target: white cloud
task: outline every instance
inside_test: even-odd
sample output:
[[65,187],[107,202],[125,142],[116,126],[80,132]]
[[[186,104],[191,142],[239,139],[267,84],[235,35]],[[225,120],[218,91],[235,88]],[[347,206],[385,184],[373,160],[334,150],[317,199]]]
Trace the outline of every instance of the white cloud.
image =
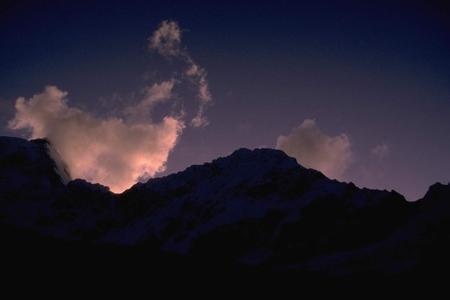
[[300,164],[306,167],[316,169],[322,172],[329,177],[339,179],[351,164],[353,156],[351,148],[351,142],[346,134],[342,134],[335,136],[329,136],[322,132],[317,126],[315,120],[307,119],[299,126],[293,129],[289,135],[285,136],[279,136],[277,140],[277,148],[282,150],[289,155],[297,159]]
[[[73,178],[82,178],[109,186],[113,192],[121,192],[136,182],[141,176],[153,176],[158,172],[163,171],[170,152],[175,146],[184,126],[182,121],[167,115],[160,123],[142,122],[129,123],[120,118],[99,118],[77,108],[68,106],[67,93],[54,86],[47,86],[43,92],[27,100],[19,97],[16,102],[16,116],[9,123],[10,129],[30,129],[32,138],[47,137],[61,154],[68,165]],[[159,99],[165,94],[161,93]]]
[[209,85],[207,79],[207,74],[206,70],[197,64],[190,55],[188,51],[181,47],[182,32],[178,24],[174,21],[164,20],[153,33],[149,40],[149,49],[156,51],[163,56],[169,58],[176,58],[184,62],[187,66],[184,74],[193,81],[197,86],[198,91],[197,95],[199,102],[199,107],[196,114],[191,121],[191,125],[194,127],[201,127],[205,126],[209,123],[207,119],[204,115],[207,106],[213,100],[209,89]]

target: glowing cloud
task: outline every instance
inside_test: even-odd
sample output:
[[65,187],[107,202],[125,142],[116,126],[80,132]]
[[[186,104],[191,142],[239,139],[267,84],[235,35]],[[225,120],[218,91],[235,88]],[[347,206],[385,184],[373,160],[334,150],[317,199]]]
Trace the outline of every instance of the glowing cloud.
[[184,62],[187,66],[184,74],[189,78],[194,81],[197,86],[198,90],[197,96],[199,101],[199,107],[195,116],[191,121],[191,125],[194,127],[202,127],[208,125],[208,121],[204,115],[206,107],[212,100],[207,79],[207,74],[206,70],[197,64],[190,55],[188,51],[181,46],[182,31],[176,22],[165,20],[160,25],[154,32],[149,39],[149,49],[156,51],[163,56],[167,58],[176,58]]
[[[72,178],[82,178],[109,186],[113,192],[120,192],[131,186],[140,178],[144,176],[152,176],[156,173],[164,170],[169,153],[174,147],[184,127],[183,122],[167,115],[160,123],[141,122],[129,123],[120,118],[101,119],[79,109],[68,106],[67,93],[54,86],[47,86],[43,92],[27,100],[19,97],[16,102],[16,116],[9,123],[10,129],[30,129],[32,138],[47,137],[61,154],[69,167]],[[149,99],[144,99],[139,105],[147,104]],[[157,99],[165,98],[161,96]]]
[[340,178],[346,170],[352,161],[351,143],[347,135],[343,134],[336,136],[329,136],[323,133],[317,126],[315,120],[307,119],[299,126],[293,129],[289,135],[285,136],[279,136],[277,140],[277,148],[284,151],[289,155],[297,159],[299,163],[306,167],[317,169],[326,175],[332,178]]
[[154,83],[144,88],[141,99],[125,108],[123,112],[123,118],[119,117],[100,118],[80,109],[68,105],[67,93],[54,86],[47,86],[43,92],[28,99],[18,98],[15,105],[16,111],[15,118],[9,122],[9,128],[16,130],[25,129],[31,132],[30,138],[48,138],[59,152],[69,167],[72,178],[79,178],[109,186],[113,192],[121,192],[140,180],[149,178],[164,170],[169,154],[174,147],[185,126],[186,113],[182,110],[165,115],[160,122],[154,122],[151,115],[153,108],[160,103],[174,100],[174,88],[182,80],[187,80],[197,86],[199,103],[195,114],[189,122],[194,127],[206,126],[209,122],[204,115],[206,105],[212,100],[208,85],[206,71],[195,63],[187,51],[181,47],[181,30],[175,21],[163,21],[149,39],[149,47],[164,57],[179,59],[185,66],[181,78]]

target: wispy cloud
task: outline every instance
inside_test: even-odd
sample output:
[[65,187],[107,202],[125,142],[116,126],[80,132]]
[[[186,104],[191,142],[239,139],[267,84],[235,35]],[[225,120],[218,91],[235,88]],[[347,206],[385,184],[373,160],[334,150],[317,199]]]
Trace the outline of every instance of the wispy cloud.
[[133,104],[125,108],[125,114],[130,118],[141,120],[149,119],[151,112],[152,108],[156,105],[167,101],[171,99],[173,95],[173,90],[175,83],[174,78],[169,80],[163,81],[144,88],[143,98],[137,104]]
[[153,33],[149,40],[149,49],[156,51],[163,56],[169,59],[175,58],[184,62],[187,66],[184,73],[187,77],[194,81],[197,86],[198,91],[197,95],[199,102],[199,107],[195,116],[191,120],[191,125],[194,127],[202,127],[208,125],[208,121],[205,115],[206,108],[212,100],[212,98],[208,83],[206,70],[196,63],[187,50],[188,49],[183,48],[181,43],[182,35],[182,31],[179,26],[175,21],[164,20]]
[[377,145],[371,149],[370,154],[379,160],[382,160],[386,158],[390,153],[390,147],[388,144],[384,143]]
[[152,35],[149,39],[149,45],[150,49],[153,49],[163,56],[169,57],[174,56],[174,57],[186,55],[181,48],[181,39],[182,33],[180,28],[176,22],[172,21],[165,20],[160,23],[158,28],[154,31]]

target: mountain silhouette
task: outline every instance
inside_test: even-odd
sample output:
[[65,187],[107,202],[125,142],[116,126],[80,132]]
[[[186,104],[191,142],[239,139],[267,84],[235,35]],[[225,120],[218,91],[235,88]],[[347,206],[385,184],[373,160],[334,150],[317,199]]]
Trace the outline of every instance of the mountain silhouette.
[[449,265],[450,215],[450,185],[434,184],[422,199],[409,203],[397,192],[359,188],[353,184],[332,180],[315,170],[305,168],[281,151],[270,149],[240,149],[227,156],[202,165],[194,165],[181,172],[135,185],[121,194],[111,193],[108,188],[79,179],[70,180],[70,171],[46,139],[28,141],[20,138],[0,137],[0,231],[3,242],[3,264],[15,270],[19,264],[35,265],[43,263],[75,268],[80,262],[112,267],[149,266],[153,269],[178,272],[193,267],[206,269],[211,273],[234,272],[238,274],[279,274],[331,280],[355,280],[368,277],[401,278],[405,281],[446,270]]

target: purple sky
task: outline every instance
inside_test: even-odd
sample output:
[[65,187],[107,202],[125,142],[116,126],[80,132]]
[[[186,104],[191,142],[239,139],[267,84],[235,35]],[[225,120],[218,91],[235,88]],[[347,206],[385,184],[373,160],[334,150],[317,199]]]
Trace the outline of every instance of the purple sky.
[[[158,100],[145,124],[159,124],[164,116],[183,111],[184,128],[173,146],[161,142],[148,147],[163,152],[170,149],[166,171],[152,174],[157,176],[181,170],[194,163],[201,163],[230,153],[240,147],[278,147],[295,154],[301,164],[319,166],[334,177],[372,188],[395,189],[412,201],[423,196],[428,186],[437,181],[447,183],[450,179],[450,119],[450,17],[448,7],[428,2],[385,2],[368,6],[357,1],[308,3],[296,1],[221,3],[163,1],[99,2],[94,3],[55,1],[26,3],[8,1],[0,8],[0,119],[3,125],[0,134],[28,136],[30,131],[7,129],[8,121],[14,118],[14,103],[19,96],[29,99],[51,85],[68,92],[69,105],[100,120],[124,116],[124,108],[137,105],[145,98],[145,88],[175,78],[175,86],[170,100]],[[149,49],[149,39],[165,20],[173,20],[179,25],[182,35],[177,56],[165,54],[156,49]],[[191,120],[196,116],[201,102],[199,94],[202,77],[207,85],[213,99],[204,107],[208,126],[192,126]],[[186,70],[194,64],[204,71],[189,76]],[[74,142],[74,133],[64,138]],[[131,135],[124,128],[124,140]],[[144,133],[153,136],[152,128]],[[139,136],[131,141],[138,144]]]

